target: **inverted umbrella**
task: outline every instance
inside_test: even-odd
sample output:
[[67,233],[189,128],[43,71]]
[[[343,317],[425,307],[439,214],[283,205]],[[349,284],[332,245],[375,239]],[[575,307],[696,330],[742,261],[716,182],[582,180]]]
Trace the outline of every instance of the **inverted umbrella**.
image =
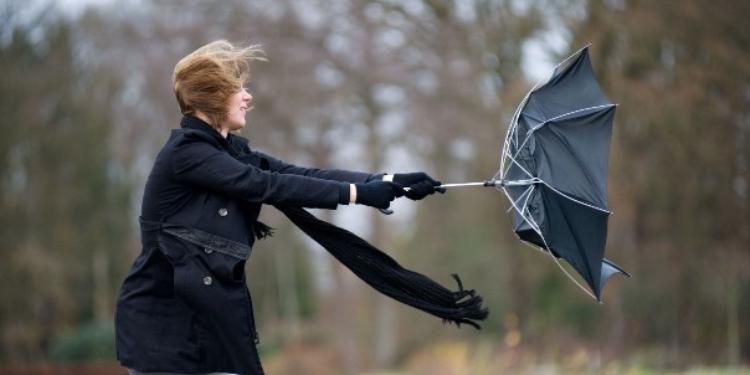
[[[512,205],[514,230],[521,239],[549,253],[566,275],[585,291],[600,302],[602,286],[615,273],[629,274],[604,257],[609,211],[607,200],[607,171],[612,124],[616,106],[605,97],[594,76],[586,46],[557,65],[549,79],[534,86],[519,105],[509,125],[501,152],[500,169],[489,181],[471,183],[445,184],[440,187],[493,186],[503,191]],[[578,272],[590,289],[583,288],[561,265],[557,258],[563,258]]]

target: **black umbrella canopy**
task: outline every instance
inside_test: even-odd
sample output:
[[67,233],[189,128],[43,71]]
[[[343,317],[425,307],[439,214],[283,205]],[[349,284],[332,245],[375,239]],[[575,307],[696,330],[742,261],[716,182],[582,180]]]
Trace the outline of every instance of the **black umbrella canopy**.
[[597,300],[601,300],[602,287],[613,274],[625,272],[604,257],[609,211],[607,199],[607,173],[612,125],[616,106],[605,97],[593,74],[587,46],[565,60],[557,66],[549,80],[531,90],[519,107],[509,128],[503,150],[503,162],[501,167],[503,188],[514,206],[514,229],[521,239],[547,250],[555,257],[565,259],[582,277]]

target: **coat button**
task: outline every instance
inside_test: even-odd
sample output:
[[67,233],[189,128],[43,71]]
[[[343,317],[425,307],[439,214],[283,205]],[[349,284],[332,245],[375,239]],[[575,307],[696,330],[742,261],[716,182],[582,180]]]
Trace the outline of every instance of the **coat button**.
[[228,210],[225,208],[221,208],[218,210],[218,214],[223,217],[224,215],[225,217],[228,213]]
[[204,248],[204,251],[206,254],[210,254],[214,252],[215,251],[209,248]]
[[203,278],[203,281],[204,285],[211,285],[213,280],[212,279],[210,276],[207,276]]

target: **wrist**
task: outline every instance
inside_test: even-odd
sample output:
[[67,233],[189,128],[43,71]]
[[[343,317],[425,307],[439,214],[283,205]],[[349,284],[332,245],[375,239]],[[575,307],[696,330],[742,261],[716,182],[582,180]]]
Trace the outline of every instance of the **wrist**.
[[345,205],[350,203],[350,187],[348,183],[340,183],[339,188],[339,204]]

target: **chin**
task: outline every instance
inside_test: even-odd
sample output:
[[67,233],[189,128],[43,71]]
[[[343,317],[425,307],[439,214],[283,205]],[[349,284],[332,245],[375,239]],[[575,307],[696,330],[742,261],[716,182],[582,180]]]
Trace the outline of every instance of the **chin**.
[[226,124],[230,126],[227,127],[232,131],[239,130],[245,127],[245,121],[239,122],[240,121],[237,121]]

